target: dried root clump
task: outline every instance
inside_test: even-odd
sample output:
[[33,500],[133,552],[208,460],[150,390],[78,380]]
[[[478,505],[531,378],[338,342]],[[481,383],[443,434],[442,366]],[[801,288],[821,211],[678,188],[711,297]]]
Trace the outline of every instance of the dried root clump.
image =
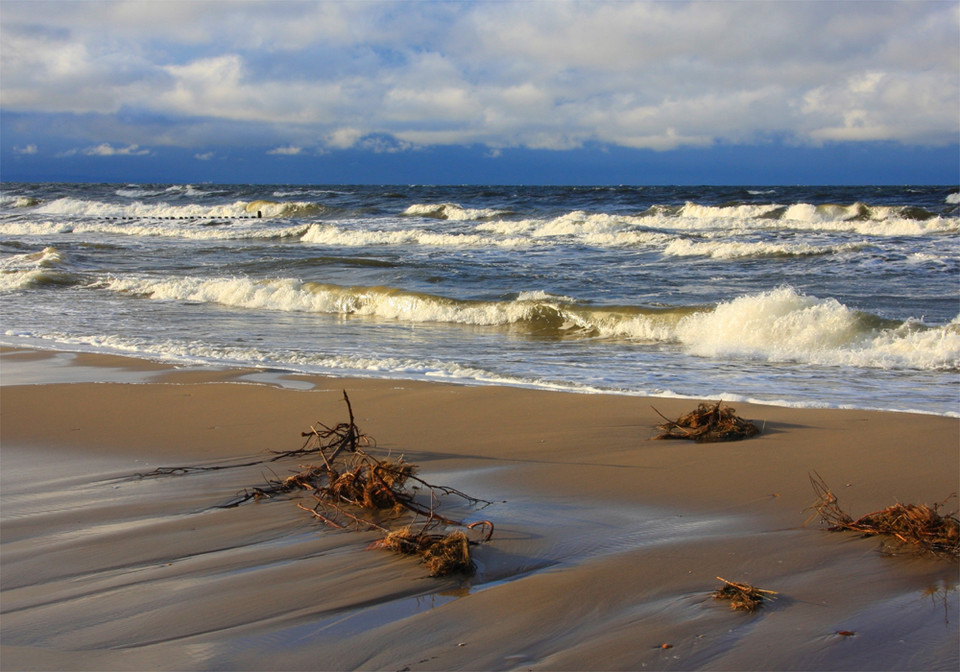
[[776,592],[757,588],[749,584],[737,583],[718,577],[716,578],[726,584],[712,593],[715,599],[729,600],[732,609],[753,612],[760,608],[765,599],[775,599]]
[[652,438],[657,440],[672,439],[684,439],[702,443],[731,441],[745,439],[759,434],[760,430],[756,425],[735,415],[735,409],[728,406],[721,408],[722,400],[713,404],[701,403],[696,410],[682,416],[675,421],[671,421],[654,409],[667,422],[658,426],[662,433]]
[[960,559],[960,525],[956,513],[944,515],[939,512],[944,502],[932,505],[896,504],[854,519],[840,508],[836,497],[818,474],[811,474],[810,479],[817,497],[816,502],[810,507],[830,531],[857,531],[866,536],[880,535],[894,538],[903,545],[922,554],[932,554],[939,557]]
[[[306,439],[301,449],[273,453],[271,457],[230,464],[161,468],[146,474],[135,474],[138,479],[177,476],[206,471],[263,465],[290,458],[310,458],[323,463],[301,466],[298,472],[284,478],[266,479],[266,484],[241,491],[221,508],[235,507],[250,501],[275,498],[299,491],[310,492],[314,500],[313,508],[297,504],[326,525],[337,529],[378,530],[386,536],[370,546],[419,556],[432,576],[442,576],[457,572],[468,573],[473,571],[469,546],[487,541],[493,536],[494,525],[486,520],[468,523],[441,514],[438,509],[443,499],[453,497],[477,507],[490,504],[449,487],[433,485],[417,476],[417,466],[398,459],[377,459],[362,449],[373,444],[372,439],[358,430],[348,395],[343,393],[350,419],[331,427],[319,422],[301,435]],[[386,525],[401,517],[409,521],[403,529],[392,531]]]
[[[455,496],[473,505],[488,504],[452,488],[433,485],[418,477],[416,465],[407,463],[402,459],[378,459],[364,452],[361,446],[369,444],[371,440],[356,427],[349,399],[344,392],[350,420],[332,427],[317,423],[307,432],[303,432],[306,441],[301,449],[282,454],[288,456],[314,455],[324,464],[301,467],[301,471],[284,479],[269,480],[266,486],[241,493],[231,506],[250,500],[277,496],[297,490],[310,491],[315,502],[312,508],[297,504],[328,526],[339,529],[378,530],[385,536],[370,546],[410,555],[418,555],[432,576],[444,576],[453,573],[471,573],[473,569],[469,546],[491,539],[494,524],[485,520],[468,524],[441,514],[437,511],[442,497]],[[403,528],[391,532],[388,522],[404,517],[414,519]]]
[[459,530],[445,534],[428,533],[423,529],[415,531],[408,527],[403,528],[389,533],[382,539],[374,543],[370,547],[388,550],[407,555],[418,555],[421,561],[428,569],[430,576],[437,577],[455,573],[470,574],[475,570],[469,551],[470,542],[465,533]]

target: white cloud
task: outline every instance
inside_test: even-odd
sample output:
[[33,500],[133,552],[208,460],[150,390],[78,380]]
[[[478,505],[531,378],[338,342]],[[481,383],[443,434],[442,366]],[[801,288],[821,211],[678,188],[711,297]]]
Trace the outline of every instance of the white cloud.
[[293,146],[284,146],[282,147],[278,147],[267,151],[266,153],[270,155],[281,155],[290,156],[299,155],[303,151],[303,147]]
[[349,127],[343,127],[337,128],[328,133],[325,139],[325,145],[332,149],[347,149],[354,146],[364,134],[360,129]]
[[116,156],[120,155],[131,156],[142,156],[150,154],[149,149],[141,149],[137,144],[132,144],[125,147],[114,147],[108,143],[102,143],[99,145],[82,149],[82,153],[89,156]]
[[[838,140],[884,140],[931,144],[955,143],[960,133],[960,4],[934,1],[874,2],[496,2],[321,3],[299,2],[37,2],[6,0],[0,38],[3,67],[0,96],[5,111],[108,115],[94,142],[148,145],[262,144],[277,153],[318,144],[327,149],[360,147],[383,152],[430,144],[483,143],[495,151],[506,147],[571,148],[590,142],[661,150],[718,143],[750,143],[774,134],[802,144]],[[124,131],[106,135],[113,114]]]
[[38,153],[38,149],[37,145],[32,143],[24,146],[14,146],[14,152],[18,154],[25,155],[32,155]]
[[201,161],[208,161],[215,157],[215,152],[206,152],[204,153],[199,153],[194,155],[194,158]]

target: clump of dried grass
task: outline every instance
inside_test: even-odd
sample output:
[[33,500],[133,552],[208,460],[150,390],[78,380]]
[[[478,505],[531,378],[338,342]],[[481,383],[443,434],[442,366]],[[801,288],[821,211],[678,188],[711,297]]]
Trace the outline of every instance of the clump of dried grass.
[[810,481],[818,498],[811,508],[830,531],[857,531],[866,536],[880,535],[894,538],[902,544],[921,553],[956,559],[960,557],[960,524],[955,513],[944,515],[939,513],[944,501],[931,506],[924,504],[896,504],[854,519],[840,508],[837,498],[818,474],[810,474]]
[[654,408],[667,422],[658,426],[662,433],[653,438],[657,440],[670,439],[685,439],[701,443],[730,441],[748,438],[760,433],[760,429],[754,424],[735,415],[735,409],[728,406],[721,408],[722,400],[715,404],[701,403],[696,410],[686,414],[674,421],[669,420]]
[[454,573],[470,574],[475,570],[469,551],[470,542],[465,533],[459,530],[445,534],[428,533],[423,530],[415,531],[409,527],[404,528],[388,533],[384,538],[372,544],[371,548],[388,550],[407,555],[417,555],[433,577],[445,576]]
[[734,582],[718,577],[716,578],[725,584],[711,594],[715,599],[726,600],[730,601],[732,609],[753,612],[760,608],[766,599],[776,599],[772,596],[778,595],[775,591],[760,589],[748,584]]

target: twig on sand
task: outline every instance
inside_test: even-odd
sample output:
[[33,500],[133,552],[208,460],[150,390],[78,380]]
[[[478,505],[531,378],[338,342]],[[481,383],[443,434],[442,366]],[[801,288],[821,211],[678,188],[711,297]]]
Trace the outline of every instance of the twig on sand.
[[764,600],[775,599],[776,591],[760,589],[748,584],[729,581],[718,576],[719,580],[726,584],[712,593],[715,599],[729,600],[732,609],[753,612],[760,608]]

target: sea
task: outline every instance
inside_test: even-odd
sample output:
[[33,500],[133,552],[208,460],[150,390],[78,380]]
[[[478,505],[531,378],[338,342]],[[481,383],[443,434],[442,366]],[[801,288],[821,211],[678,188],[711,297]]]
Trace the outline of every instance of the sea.
[[184,366],[256,367],[261,370],[481,385],[491,384],[576,392],[754,402],[789,406],[880,409],[960,416],[960,189],[956,186],[731,186],[420,186],[2,183],[0,192],[0,345],[127,355]]

